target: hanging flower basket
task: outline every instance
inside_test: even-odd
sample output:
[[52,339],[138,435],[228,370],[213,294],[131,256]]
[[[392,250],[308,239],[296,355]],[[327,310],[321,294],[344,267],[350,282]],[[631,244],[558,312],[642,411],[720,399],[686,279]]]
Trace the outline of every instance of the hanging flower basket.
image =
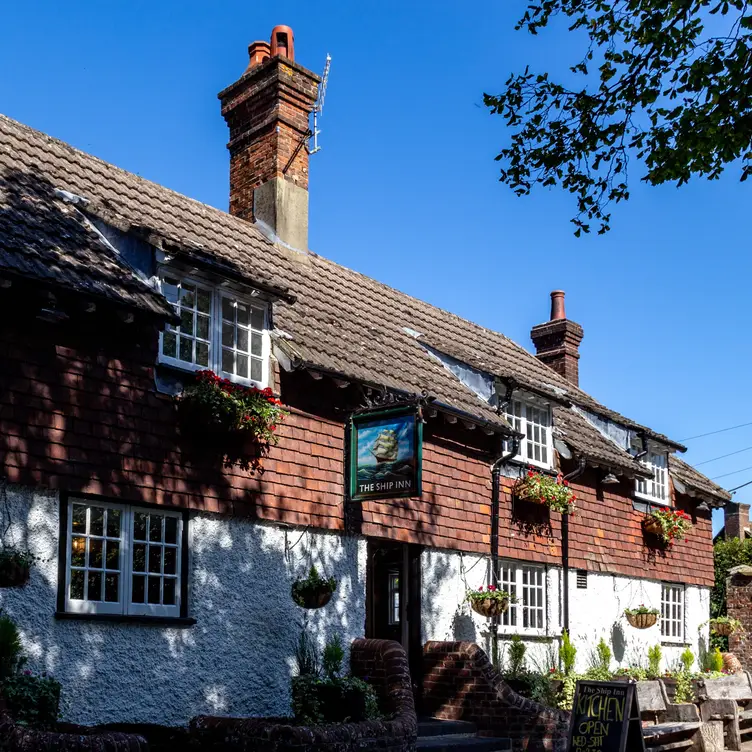
[[644,531],[649,534],[659,537],[664,544],[671,545],[676,541],[682,540],[685,535],[692,528],[691,517],[681,510],[668,508],[656,510],[644,518],[642,523]]
[[23,587],[29,581],[31,565],[35,557],[27,552],[23,552],[12,549],[4,549],[0,551],[0,588]]
[[336,589],[337,583],[335,578],[322,579],[313,565],[308,576],[293,583],[291,590],[291,596],[293,600],[299,607],[309,609],[317,609],[327,605]]
[[629,624],[633,627],[639,629],[647,629],[653,626],[657,623],[659,612],[657,609],[647,607],[641,604],[637,609],[625,609],[624,614]]
[[474,611],[482,616],[489,618],[503,614],[507,611],[511,602],[515,601],[514,597],[509,595],[506,591],[499,590],[493,585],[489,585],[485,591],[483,587],[469,591],[466,595],[466,599]]
[[714,634],[727,637],[734,633],[742,629],[742,623],[738,620],[727,616],[711,619],[709,623],[710,629]]
[[535,503],[547,505],[549,509],[565,514],[573,514],[575,507],[576,496],[567,482],[560,473],[555,478],[536,471],[530,466],[525,477],[518,480],[514,488],[514,496]]
[[194,383],[188,386],[176,400],[181,433],[223,455],[225,465],[230,466],[236,465],[244,469],[263,472],[261,461],[268,453],[270,446],[278,442],[275,432],[279,423],[287,414],[281,407],[281,401],[274,396],[270,388],[245,387],[220,378],[210,370],[196,371]]

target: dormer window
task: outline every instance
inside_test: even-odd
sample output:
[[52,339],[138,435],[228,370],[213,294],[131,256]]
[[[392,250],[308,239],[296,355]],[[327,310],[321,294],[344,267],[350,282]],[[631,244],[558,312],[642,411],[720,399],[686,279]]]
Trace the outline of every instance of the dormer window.
[[267,308],[264,303],[239,294],[228,287],[212,285],[195,278],[175,275],[167,271],[160,275],[162,292],[172,305],[180,319],[179,325],[168,325],[160,335],[159,362],[188,370],[211,369],[224,378],[244,384],[266,385],[268,366]]
[[553,454],[550,411],[549,406],[521,400],[513,400],[506,408],[505,417],[513,428],[523,434],[516,459],[517,460],[543,468],[550,468],[553,464]]
[[636,478],[635,497],[657,504],[668,505],[670,502],[668,480],[668,459],[666,453],[650,452],[639,460],[646,468],[652,472],[652,478]]

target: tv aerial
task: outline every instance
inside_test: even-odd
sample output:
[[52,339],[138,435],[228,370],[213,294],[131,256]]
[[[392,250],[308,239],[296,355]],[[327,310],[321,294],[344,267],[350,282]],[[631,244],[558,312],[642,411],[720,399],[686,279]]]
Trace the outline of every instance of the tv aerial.
[[318,126],[318,121],[322,114],[330,69],[331,61],[331,57],[327,52],[324,70],[322,76],[315,105],[313,111],[312,144],[309,153],[314,154],[321,149],[318,143],[318,137],[320,133]]

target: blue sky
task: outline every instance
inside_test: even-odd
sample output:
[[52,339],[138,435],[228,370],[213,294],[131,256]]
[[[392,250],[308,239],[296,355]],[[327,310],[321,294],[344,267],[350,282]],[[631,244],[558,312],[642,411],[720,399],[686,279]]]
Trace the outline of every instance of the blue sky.
[[[548,319],[550,289],[566,289],[568,316],[584,326],[580,385],[606,404],[677,439],[752,421],[748,394],[749,284],[752,268],[744,219],[749,216],[750,184],[739,184],[736,167],[717,182],[697,181],[681,189],[632,185],[632,200],[615,211],[609,235],[574,239],[568,222],[574,206],[568,194],[544,190],[520,200],[499,182],[495,156],[504,139],[504,123],[482,108],[482,92],[499,92],[509,74],[529,63],[534,70],[561,71],[576,59],[577,40],[559,29],[533,38],[512,28],[524,5],[516,0],[471,5],[447,1],[326,3],[113,0],[107,3],[10,2],[4,9],[0,65],[0,111],[107,160],[209,204],[226,209],[228,186],[227,134],[215,94],[240,76],[247,63],[247,43],[268,38],[273,25],[283,22],[294,27],[297,61],[319,72],[328,51],[333,58],[319,153],[311,161],[311,248],[319,253],[509,336],[529,348],[529,328]],[[689,443],[688,461],[699,462],[752,446],[751,426]],[[711,477],[752,466],[752,450],[702,467]],[[730,487],[752,479],[751,469],[719,480]],[[739,500],[752,500],[752,485],[736,494]]]

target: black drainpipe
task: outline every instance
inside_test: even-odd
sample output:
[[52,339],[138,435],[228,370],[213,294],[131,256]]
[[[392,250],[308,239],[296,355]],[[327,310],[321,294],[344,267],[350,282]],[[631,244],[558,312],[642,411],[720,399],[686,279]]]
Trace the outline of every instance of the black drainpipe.
[[[562,532],[562,558],[563,580],[563,621],[564,629],[569,633],[569,515],[563,514],[561,524]],[[577,468],[570,473],[564,476],[563,480],[570,481],[580,476],[584,472],[586,465],[586,460],[580,457]]]
[[[499,518],[500,496],[500,476],[501,468],[513,457],[519,452],[520,436],[516,434],[511,437],[510,450],[506,452],[501,451],[491,467],[492,483],[490,548],[491,560],[491,566],[488,573],[487,584],[498,585],[500,577],[499,560]],[[499,380],[495,383],[497,400],[496,413],[501,415],[505,406],[511,402],[513,392],[516,386],[516,382],[510,379],[507,383],[504,398],[500,398],[499,388],[500,384]],[[491,618],[492,661],[495,666],[499,666],[498,641],[499,615]]]

